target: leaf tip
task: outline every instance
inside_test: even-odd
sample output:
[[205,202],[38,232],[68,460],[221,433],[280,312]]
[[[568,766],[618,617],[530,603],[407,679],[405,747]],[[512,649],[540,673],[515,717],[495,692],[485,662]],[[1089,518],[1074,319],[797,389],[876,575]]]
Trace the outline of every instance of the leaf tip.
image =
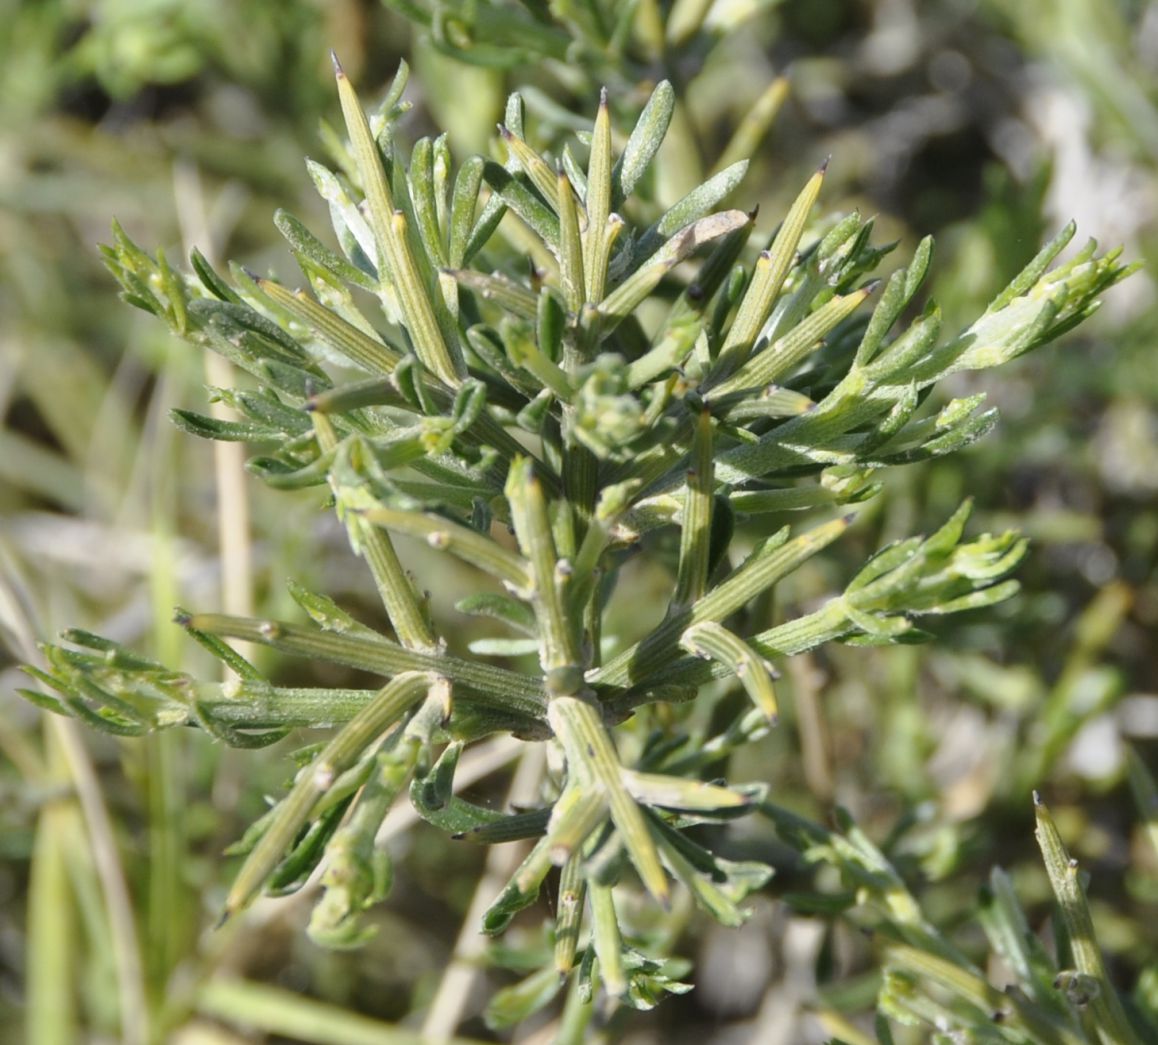
[[346,79],[344,70],[337,55],[335,50],[331,49],[330,56],[335,76],[339,79]]

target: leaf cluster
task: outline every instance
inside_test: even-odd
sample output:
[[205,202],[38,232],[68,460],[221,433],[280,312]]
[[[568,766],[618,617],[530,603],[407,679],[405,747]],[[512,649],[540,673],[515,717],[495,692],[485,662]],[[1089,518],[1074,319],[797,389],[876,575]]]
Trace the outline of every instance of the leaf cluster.
[[[1074,232],[1065,228],[964,332],[944,338],[936,304],[917,301],[933,256],[930,240],[882,283],[873,274],[890,249],[872,244],[872,222],[856,214],[815,221],[825,169],[811,176],[771,235],[757,233],[756,215],[726,206],[746,171],[738,160],[664,210],[638,194],[674,116],[673,88],[659,84],[629,134],[617,137],[605,92],[589,134],[555,157],[536,150],[520,96],[512,95],[492,154],[454,165],[446,136],[401,144],[405,66],[375,112],[367,115],[339,66],[335,74],[349,141],[309,172],[331,212],[332,246],[284,211],[275,217],[309,288],[300,290],[234,265],[226,277],[195,252],[187,275],[139,248],[118,228],[104,254],[127,302],[156,316],[193,345],[221,354],[248,378],[210,394],[235,410],[233,421],[179,409],[172,419],[194,435],[254,445],[249,471],[277,490],[322,490],[375,583],[391,628],[383,633],[356,620],[325,595],[292,588],[310,624],[180,611],[176,620],[234,673],[227,684],[198,681],[85,632],[47,649],[36,702],[121,736],[187,724],[235,747],[266,744],[305,724],[335,731],[298,772],[291,788],[237,845],[245,859],[225,906],[229,915],[261,893],[293,891],[318,871],[326,890],[310,926],[317,940],[346,947],[366,939],[361,914],[389,890],[390,870],[374,836],[404,788],[420,815],[450,834],[479,843],[536,840],[483,919],[484,930],[501,934],[558,867],[561,893],[550,966],[521,989],[543,1005],[570,975],[580,995],[643,1008],[682,986],[676,971],[638,953],[623,915],[625,891],[637,881],[660,907],[670,906],[673,880],[723,924],[743,922],[745,897],[768,881],[768,866],[725,860],[690,829],[765,809],[764,787],[712,780],[717,760],[776,724],[778,661],[830,641],[882,644],[923,640],[916,618],[985,607],[1009,596],[1024,542],[1013,532],[966,539],[967,502],[936,533],[887,546],[821,607],[751,634],[734,623],[742,611],[840,538],[880,487],[880,470],[952,453],[988,432],[996,420],[979,395],[937,401],[929,393],[948,374],[997,366],[1045,344],[1085,318],[1128,268],[1093,245],[1050,269]],[[558,755],[536,808],[501,815],[456,797],[453,780],[462,746],[499,730],[552,744]],[[477,570],[478,586],[458,607],[509,627],[505,663],[454,651],[394,543],[412,537]],[[672,594],[663,621],[642,637],[604,633],[622,563],[666,530],[679,533]],[[739,681],[752,711],[689,753],[676,709],[667,734],[643,738],[621,723],[644,705],[693,702],[712,678]],[[377,674],[381,688],[330,690],[276,687],[224,640],[243,640]],[[766,536],[744,554],[737,523],[760,525]]]

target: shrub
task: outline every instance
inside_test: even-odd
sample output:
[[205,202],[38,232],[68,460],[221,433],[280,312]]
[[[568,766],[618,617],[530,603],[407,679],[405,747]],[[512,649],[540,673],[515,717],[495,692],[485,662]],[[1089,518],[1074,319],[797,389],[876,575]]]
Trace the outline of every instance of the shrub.
[[[838,867],[844,888],[799,895],[796,904],[871,922],[884,939],[878,1034],[890,1041],[886,1017],[952,1027],[997,1026],[1012,1041],[1086,1041],[1076,1002],[1110,1041],[1133,1034],[1102,967],[1079,885],[1043,805],[1038,827],[1075,965],[1060,972],[1029,935],[1007,879],[997,870],[981,924],[1021,987],[1002,995],[927,918],[894,867],[843,814],[833,830],[802,819],[768,798],[766,784],[717,780],[730,754],[776,727],[778,664],[827,642],[870,646],[923,641],[919,618],[984,608],[1010,596],[1025,541],[1014,532],[966,537],[967,501],[935,532],[885,546],[824,603],[765,628],[744,611],[844,534],[879,490],[882,471],[954,452],[992,430],[997,418],[977,394],[930,407],[929,392],[950,374],[999,366],[1052,340],[1089,316],[1099,295],[1131,270],[1092,244],[1051,269],[1074,232],[1066,227],[964,332],[944,338],[936,304],[915,305],[933,256],[930,239],[883,282],[872,275],[887,255],[860,214],[813,221],[825,168],[812,175],[771,236],[756,232],[756,214],[723,207],[746,173],[744,160],[728,165],[662,212],[647,199],[648,172],[673,116],[674,90],[660,82],[627,137],[617,137],[605,92],[590,132],[549,159],[532,147],[520,96],[509,100],[497,160],[474,156],[454,169],[446,136],[417,141],[407,156],[397,136],[406,68],[369,118],[340,68],[336,73],[349,144],[335,143],[334,167],[309,166],[332,215],[337,250],[284,211],[275,218],[313,293],[232,266],[228,280],[195,252],[190,276],[145,253],[118,228],[105,256],[128,301],[250,375],[243,385],[211,391],[237,413],[231,421],[178,409],[173,420],[188,433],[261,446],[248,468],[278,490],[324,490],[381,595],[389,632],[358,622],[327,596],[290,583],[309,624],[178,610],[177,622],[233,672],[225,684],[196,679],[85,631],[45,649],[48,670],[28,669],[50,692],[26,691],[36,703],[122,737],[188,725],[236,748],[269,745],[302,726],[332,728],[328,742],[300,753],[294,784],[235,846],[245,857],[224,908],[236,916],[263,890],[276,896],[321,876],[309,932],[327,946],[356,947],[368,937],[363,913],[389,891],[390,862],[374,838],[404,789],[421,817],[465,843],[535,842],[482,918],[485,932],[502,934],[558,868],[558,895],[550,945],[525,948],[517,963],[529,976],[490,1001],[492,1025],[516,1024],[570,985],[562,1036],[577,1040],[588,1020],[688,989],[669,910],[676,887],[725,926],[743,923],[746,898],[773,874],[766,862],[725,858],[726,824],[742,816],[766,817],[806,861]],[[551,751],[535,807],[500,813],[457,796],[454,775],[464,748],[502,731]],[[457,610],[500,621],[510,635],[463,651],[398,557],[395,536],[416,537],[474,570]],[[380,689],[279,686],[224,640],[241,640],[379,675]],[[671,598],[654,628],[618,582],[633,556],[671,564]],[[740,683],[747,703],[730,703],[728,679]]]

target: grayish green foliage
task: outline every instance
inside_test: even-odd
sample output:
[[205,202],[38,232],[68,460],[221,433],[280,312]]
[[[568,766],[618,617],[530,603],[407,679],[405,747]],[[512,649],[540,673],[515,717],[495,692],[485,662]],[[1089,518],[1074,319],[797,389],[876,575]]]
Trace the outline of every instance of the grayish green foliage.
[[[762,785],[707,782],[713,763],[775,725],[777,663],[826,642],[886,644],[924,640],[916,618],[986,607],[1011,595],[1024,541],[1015,533],[966,537],[967,502],[932,536],[904,539],[880,551],[822,606],[762,632],[736,630],[736,615],[846,533],[858,505],[878,494],[880,470],[955,452],[990,430],[996,419],[976,395],[928,407],[928,391],[949,373],[1000,365],[1046,343],[1085,318],[1128,267],[1092,246],[1050,269],[1074,231],[1066,228],[965,332],[942,338],[935,304],[901,326],[932,261],[929,240],[881,288],[871,274],[885,255],[858,214],[818,225],[812,219],[824,171],[809,179],[767,250],[754,249],[752,216],[724,206],[746,169],[732,164],[662,213],[634,198],[671,122],[675,93],[661,82],[614,160],[608,105],[600,105],[583,170],[579,143],[557,165],[530,146],[520,101],[512,98],[502,136],[506,162],[472,157],[452,178],[445,139],[419,141],[407,157],[395,136],[405,69],[379,112],[367,118],[340,68],[337,77],[350,144],[333,169],[309,168],[332,214],[337,251],[283,211],[275,218],[309,285],[305,292],[234,269],[231,282],[195,255],[192,276],[180,276],[117,230],[105,257],[128,302],[158,317],[194,345],[222,354],[249,376],[243,387],[218,392],[239,414],[229,422],[180,409],[173,420],[192,435],[256,444],[250,470],[277,489],[323,489],[372,575],[393,631],[384,635],[353,619],[325,595],[293,590],[310,624],[180,612],[178,622],[237,675],[226,685],[197,680],[82,631],[45,650],[49,671],[29,670],[51,692],[27,691],[37,703],[119,736],[189,725],[239,748],[270,743],[300,725],[333,727],[333,736],[299,771],[292,789],[238,843],[246,858],[226,904],[233,914],[262,892],[292,891],[320,867],[326,891],[310,923],[315,939],[339,947],[365,940],[361,913],[388,892],[391,871],[374,835],[404,789],[419,814],[444,831],[477,843],[537,839],[484,918],[483,930],[500,934],[558,866],[572,904],[559,918],[554,946],[524,982],[492,1000],[490,1021],[510,1025],[550,1002],[569,976],[579,999],[649,1008],[665,993],[686,991],[681,963],[645,956],[628,937],[617,907],[637,884],[666,908],[675,882],[726,926],[745,920],[744,899],[771,876],[766,864],[726,860],[687,829],[762,813],[808,858],[839,867],[850,892],[809,901],[849,908],[865,897],[891,942],[881,1005],[898,1020],[952,1018],[957,1009],[911,989],[916,975],[940,979],[965,1007],[990,1002],[988,984],[930,927],[895,870],[850,824],[829,832],[769,805]],[[458,607],[508,625],[517,652],[532,638],[538,666],[452,654],[392,543],[403,533],[478,569],[479,585]],[[556,746],[563,757],[536,810],[499,814],[456,797],[453,780],[463,746],[500,730]],[[626,552],[655,553],[655,536],[680,530],[674,592],[664,621],[634,642],[602,633],[607,603]],[[739,679],[753,708],[690,752],[678,738],[616,745],[617,725],[644,704],[693,701],[711,679]],[[380,689],[317,690],[275,687],[225,641],[232,637],[378,674]],[[564,57],[567,38],[511,9],[468,49],[480,63],[515,61],[511,40]],[[1010,1001],[1000,1040],[1084,1041],[1071,1012],[1032,995]],[[1018,909],[998,880],[988,930],[1013,954]],[[730,550],[736,518],[778,527],[740,562]],[[1032,984],[1034,955],[1015,970]],[[445,47],[465,47],[448,22]]]

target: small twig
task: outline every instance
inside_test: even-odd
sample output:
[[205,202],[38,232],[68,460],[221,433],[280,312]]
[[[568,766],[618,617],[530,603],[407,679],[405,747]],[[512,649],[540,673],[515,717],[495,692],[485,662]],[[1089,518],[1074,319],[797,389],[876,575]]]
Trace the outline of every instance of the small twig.
[[[221,571],[222,605],[226,612],[242,616],[252,615],[254,606],[251,522],[244,444],[215,440],[213,444],[214,476],[218,507],[218,535]],[[222,235],[220,229],[215,229],[207,209],[199,170],[192,163],[178,162],[174,168],[174,196],[185,256],[196,246],[214,267],[218,264]],[[208,352],[203,354],[206,380],[211,387],[232,388],[236,382],[232,363],[216,353]],[[238,415],[222,402],[210,403],[210,416],[225,420],[239,420]],[[226,668],[226,678],[232,673]]]

